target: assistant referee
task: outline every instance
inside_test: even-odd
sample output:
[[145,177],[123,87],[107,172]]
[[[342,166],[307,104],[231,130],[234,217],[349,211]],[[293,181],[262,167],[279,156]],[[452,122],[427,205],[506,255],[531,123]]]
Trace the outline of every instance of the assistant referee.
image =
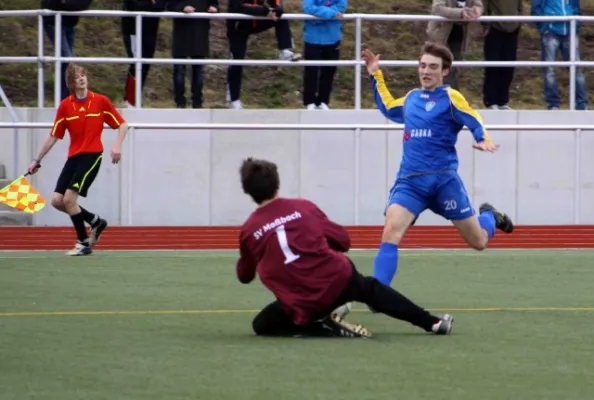
[[[82,66],[71,64],[67,68],[66,81],[71,94],[60,103],[52,130],[35,159],[31,163],[28,170],[31,174],[36,173],[42,159],[51,149],[59,139],[63,139],[66,131],[70,133],[70,142],[67,160],[58,179],[51,202],[56,209],[69,215],[76,231],[77,241],[75,247],[67,255],[76,256],[92,254],[92,245],[97,243],[101,234],[107,226],[107,221],[78,205],[78,196],[87,197],[88,192],[99,171],[103,156],[103,145],[101,139],[104,123],[120,131],[111,149],[112,163],[117,164],[121,158],[121,148],[128,131],[128,125],[106,96],[88,90],[87,73]],[[87,234],[85,222],[91,226],[91,236]]]

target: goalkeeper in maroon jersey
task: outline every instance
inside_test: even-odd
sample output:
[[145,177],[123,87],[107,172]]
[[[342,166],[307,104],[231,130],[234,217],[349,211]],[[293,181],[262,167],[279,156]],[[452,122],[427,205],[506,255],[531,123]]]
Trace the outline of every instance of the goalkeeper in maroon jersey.
[[237,263],[237,275],[240,282],[247,284],[255,278],[257,271],[261,281],[278,299],[265,307],[253,320],[253,329],[257,335],[270,336],[324,336],[371,337],[369,331],[360,325],[349,324],[332,312],[338,307],[353,301],[364,303],[376,311],[410,323],[428,332],[439,334],[449,334],[454,320],[450,315],[436,316],[423,309],[392,288],[381,283],[374,278],[362,276],[344,253],[350,249],[350,236],[345,228],[333,222],[313,203],[307,200],[282,198],[278,196],[280,181],[276,165],[268,161],[249,158],[244,160],[240,170],[243,191],[259,205],[240,228],[240,258]]

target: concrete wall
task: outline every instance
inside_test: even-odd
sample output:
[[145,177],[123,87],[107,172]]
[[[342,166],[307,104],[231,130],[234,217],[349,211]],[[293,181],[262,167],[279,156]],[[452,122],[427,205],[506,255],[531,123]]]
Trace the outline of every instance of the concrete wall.
[[[109,150],[117,133],[107,128],[104,134],[105,160],[88,198],[81,201],[83,205],[107,218],[114,225],[236,225],[241,223],[253,208],[249,198],[242,193],[238,178],[238,168],[242,159],[248,156],[265,157],[278,163],[282,177],[282,195],[287,196],[303,196],[315,201],[335,220],[344,224],[383,224],[383,207],[401,157],[401,131],[343,131],[147,130],[132,132],[125,146],[122,163],[116,167],[109,162]],[[459,141],[460,172],[475,206],[487,200],[509,213],[518,224],[594,224],[594,132],[552,131],[539,132],[521,131],[492,132],[491,136],[502,148],[497,154],[480,153],[471,148],[472,138],[469,132],[462,132]],[[211,122],[220,123],[349,123],[388,124],[377,110],[335,110],[324,112],[293,110],[140,110],[126,109],[121,112],[130,122],[157,123]],[[13,168],[14,129],[0,129],[0,162],[7,166],[8,176],[15,177],[22,174],[48,134],[48,130],[19,130],[18,135],[18,171]],[[482,111],[486,124],[591,124],[593,113],[561,111]],[[43,162],[43,168],[32,179],[34,186],[49,200],[66,155],[68,139],[56,145]],[[36,225],[69,225],[70,221],[62,214],[48,207],[33,218]],[[54,109],[17,109],[20,119],[28,121],[53,122]],[[427,211],[418,222],[424,225],[440,225],[449,223]],[[6,109],[0,109],[0,120],[11,121]]]

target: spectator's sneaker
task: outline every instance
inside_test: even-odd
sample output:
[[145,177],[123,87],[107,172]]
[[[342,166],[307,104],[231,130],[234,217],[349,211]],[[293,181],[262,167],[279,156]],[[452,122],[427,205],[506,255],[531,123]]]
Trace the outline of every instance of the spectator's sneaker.
[[479,209],[479,213],[482,213],[486,211],[491,211],[495,216],[496,228],[506,233],[512,233],[514,229],[513,223],[510,217],[506,214],[501,212],[494,208],[491,204],[487,203],[483,203]]
[[446,314],[442,317],[441,317],[439,322],[435,323],[432,327],[432,332],[438,335],[445,335],[450,334],[453,325],[454,319],[451,315],[447,314]]
[[302,58],[301,54],[297,53],[295,53],[290,49],[282,49],[284,50],[279,50],[279,58],[282,60],[294,61],[298,61]]
[[99,240],[101,235],[103,231],[107,228],[108,224],[106,220],[99,218],[99,222],[98,222],[97,226],[91,228],[91,234],[89,238],[89,245],[92,247],[96,245]]
[[351,324],[333,314],[330,316],[325,318],[320,321],[324,329],[328,330],[332,336],[339,337],[347,337],[368,338],[372,336],[370,332],[366,328],[359,324],[357,325]]
[[318,107],[319,110],[328,110],[330,109],[328,105],[324,103],[321,103]]
[[316,104],[312,103],[310,105],[309,103],[306,107],[307,110],[316,110],[317,108]]
[[506,104],[504,105],[499,106],[499,109],[502,110],[512,110],[512,108]]
[[74,248],[66,253],[67,255],[72,256],[81,256],[88,255],[92,254],[92,250],[89,244],[88,240],[84,242],[77,242]]
[[236,100],[234,101],[230,101],[229,104],[229,108],[232,109],[242,109],[244,108],[242,103],[241,100]]

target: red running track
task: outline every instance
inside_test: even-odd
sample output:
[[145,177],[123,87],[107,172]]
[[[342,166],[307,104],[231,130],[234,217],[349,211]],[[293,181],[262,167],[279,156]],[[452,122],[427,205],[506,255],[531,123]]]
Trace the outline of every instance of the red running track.
[[[96,248],[106,250],[207,249],[237,249],[238,227],[165,227],[161,226],[147,227],[111,226],[105,232]],[[594,248],[594,225],[564,225],[562,226],[517,226],[514,232],[509,235],[498,232],[489,247],[494,248],[526,249],[533,248]],[[0,228],[0,250],[64,250],[72,248],[75,241],[75,234],[72,227],[20,227],[6,226]],[[447,249],[468,248],[452,226],[413,226],[401,244],[400,248],[440,248]],[[352,236],[352,247],[358,249],[376,249],[380,242],[382,226],[353,226],[348,228]]]

